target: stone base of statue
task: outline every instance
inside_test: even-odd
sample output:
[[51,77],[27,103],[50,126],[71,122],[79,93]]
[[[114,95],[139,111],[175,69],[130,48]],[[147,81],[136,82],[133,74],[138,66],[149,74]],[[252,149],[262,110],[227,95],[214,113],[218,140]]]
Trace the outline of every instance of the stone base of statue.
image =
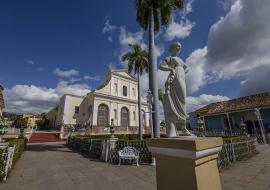
[[188,190],[221,190],[221,186],[219,172],[217,166],[217,161],[218,153],[222,148],[223,143],[222,138],[200,138],[191,136],[189,137],[168,138],[150,139],[147,140],[147,145],[150,151],[152,152],[156,159],[156,168],[157,190],[181,190],[179,189]]

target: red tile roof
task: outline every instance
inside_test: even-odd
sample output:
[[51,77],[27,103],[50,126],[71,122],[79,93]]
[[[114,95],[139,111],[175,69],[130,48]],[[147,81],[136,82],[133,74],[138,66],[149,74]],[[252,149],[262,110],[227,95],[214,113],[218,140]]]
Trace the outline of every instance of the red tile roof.
[[266,93],[257,94],[238,98],[226,101],[212,103],[195,111],[193,112],[202,116],[206,116],[231,112],[235,112],[240,111],[253,109],[257,108],[270,107],[270,92],[266,92]]

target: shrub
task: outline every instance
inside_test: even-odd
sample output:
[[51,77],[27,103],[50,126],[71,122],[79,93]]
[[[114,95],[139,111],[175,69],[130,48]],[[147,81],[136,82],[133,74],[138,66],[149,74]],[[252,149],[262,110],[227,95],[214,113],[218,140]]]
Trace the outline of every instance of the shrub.
[[230,141],[234,142],[238,142],[247,141],[254,139],[253,137],[243,136],[235,136],[231,137],[223,137],[224,144],[226,142],[232,142]]

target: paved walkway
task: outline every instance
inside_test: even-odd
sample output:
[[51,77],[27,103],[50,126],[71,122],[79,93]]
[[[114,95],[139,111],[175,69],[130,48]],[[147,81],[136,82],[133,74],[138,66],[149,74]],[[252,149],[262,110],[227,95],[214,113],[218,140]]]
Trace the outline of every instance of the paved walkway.
[[223,189],[226,190],[270,190],[270,145],[265,146],[263,145],[258,145],[257,148],[259,151],[261,153],[245,161],[238,162],[231,168],[221,173],[221,177]]
[[[86,158],[79,154],[71,151],[61,143],[48,143],[47,145],[41,144],[29,145],[28,149],[17,163],[8,180],[4,183],[0,185],[0,190],[67,190],[71,189],[112,190],[144,190],[142,189],[152,190],[156,189],[155,174],[155,168],[151,166],[145,165],[139,167],[126,165],[124,166],[117,166],[96,161],[92,161],[88,158]],[[247,161],[239,163],[229,170],[224,171],[221,175],[223,190],[265,190],[270,189],[270,146],[264,147],[260,146],[261,154]]]

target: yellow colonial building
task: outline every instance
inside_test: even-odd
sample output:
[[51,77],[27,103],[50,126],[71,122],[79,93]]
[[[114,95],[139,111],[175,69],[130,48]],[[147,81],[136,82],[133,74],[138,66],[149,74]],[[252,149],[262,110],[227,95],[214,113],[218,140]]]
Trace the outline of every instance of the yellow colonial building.
[[36,122],[42,119],[43,118],[38,115],[36,115],[29,113],[28,114],[24,114],[20,115],[16,121],[15,120],[15,125],[18,127],[34,127],[36,126]]

